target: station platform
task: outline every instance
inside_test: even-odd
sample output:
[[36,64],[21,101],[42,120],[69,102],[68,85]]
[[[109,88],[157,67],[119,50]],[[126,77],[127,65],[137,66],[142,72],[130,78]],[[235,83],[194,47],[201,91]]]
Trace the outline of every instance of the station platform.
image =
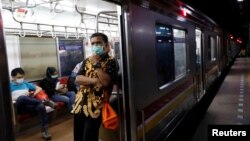
[[[250,58],[236,58],[224,80],[218,90],[207,110],[197,127],[190,141],[210,141],[208,136],[210,136],[208,128],[209,125],[228,125],[232,126],[237,125],[248,125],[247,129],[250,124],[250,67]],[[237,138],[234,139],[238,140]]]

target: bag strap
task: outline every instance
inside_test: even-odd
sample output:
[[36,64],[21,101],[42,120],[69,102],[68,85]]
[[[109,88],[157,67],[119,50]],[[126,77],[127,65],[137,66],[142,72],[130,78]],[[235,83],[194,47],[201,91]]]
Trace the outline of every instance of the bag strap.
[[109,97],[108,90],[103,90],[104,96],[104,101],[105,103],[109,103]]

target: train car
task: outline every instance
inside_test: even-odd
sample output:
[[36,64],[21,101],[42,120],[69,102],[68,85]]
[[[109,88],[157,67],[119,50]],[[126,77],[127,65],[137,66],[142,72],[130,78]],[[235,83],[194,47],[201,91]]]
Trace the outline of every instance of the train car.
[[[10,71],[16,67],[23,67],[26,73],[26,79],[31,82],[38,83],[45,75],[45,69],[49,66],[55,66],[59,71],[60,77],[68,77],[76,65],[91,54],[89,38],[93,32],[102,32],[109,36],[111,47],[110,54],[118,60],[120,81],[115,87],[112,94],[111,100],[120,118],[119,129],[115,132],[107,132],[104,128],[100,128],[100,139],[111,141],[151,141],[166,140],[195,105],[199,103],[205,96],[206,92],[217,79],[228,65],[233,61],[239,51],[239,45],[235,40],[231,39],[231,35],[225,31],[211,19],[204,14],[178,0],[157,0],[153,1],[129,0],[57,0],[3,0],[1,14],[1,72],[1,86],[0,107],[3,114],[0,118],[6,124],[0,124],[0,130],[4,140],[15,140],[9,137],[21,132],[20,128],[31,128],[27,122],[19,123],[12,109],[15,109],[11,100],[11,95],[9,91]],[[52,110],[47,112],[53,116],[51,123],[59,116]],[[13,123],[9,118],[13,117]]]

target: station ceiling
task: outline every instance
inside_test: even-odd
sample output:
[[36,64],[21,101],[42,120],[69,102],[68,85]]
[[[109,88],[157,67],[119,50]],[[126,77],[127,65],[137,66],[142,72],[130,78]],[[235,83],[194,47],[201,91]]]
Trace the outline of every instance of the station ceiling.
[[244,44],[249,42],[249,38],[250,12],[250,0],[244,0],[241,2],[236,1],[238,0],[180,0],[183,2],[207,15],[220,25],[222,27],[226,30],[234,35],[234,36],[242,38]]

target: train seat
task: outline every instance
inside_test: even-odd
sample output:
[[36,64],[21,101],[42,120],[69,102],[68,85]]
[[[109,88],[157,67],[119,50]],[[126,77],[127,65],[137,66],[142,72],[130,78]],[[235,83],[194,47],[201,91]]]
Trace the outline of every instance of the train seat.
[[[34,112],[34,113],[21,114],[17,114],[15,101],[13,101],[13,111],[14,117],[13,121],[15,126],[16,126],[16,134],[19,134],[21,131],[22,126],[26,127],[30,125],[28,124],[36,124],[37,122],[30,123],[30,121],[38,120],[38,113]],[[52,108],[48,106],[44,106],[46,107],[47,114],[48,114],[50,119],[52,119],[51,121],[57,117],[63,115],[67,112],[67,108],[65,104],[66,103],[60,102],[56,102],[57,105],[55,109]],[[63,77],[59,79],[61,83],[66,84],[67,84],[68,78],[69,77]],[[38,86],[40,86],[40,81],[36,81],[32,83]]]

